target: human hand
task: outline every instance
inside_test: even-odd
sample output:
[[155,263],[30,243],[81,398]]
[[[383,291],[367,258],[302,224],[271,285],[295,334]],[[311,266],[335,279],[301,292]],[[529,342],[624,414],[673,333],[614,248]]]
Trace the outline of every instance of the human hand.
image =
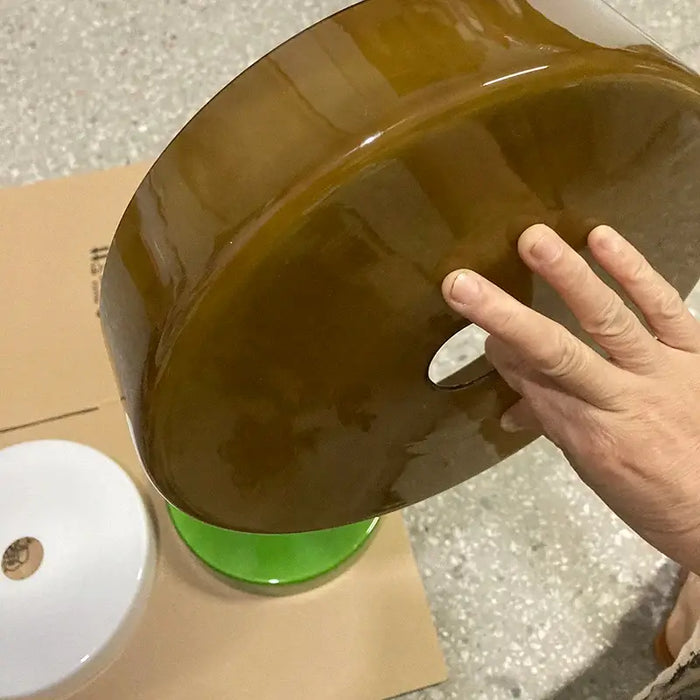
[[443,282],[443,295],[451,307],[490,334],[486,346],[487,357],[508,384],[523,398],[501,418],[504,430],[531,429],[540,431],[560,447],[581,477],[623,519],[653,546],[695,572],[700,574],[700,323],[695,320],[677,293],[630,244],[608,226],[592,230],[587,241],[594,259],[615,279],[644,316],[653,336],[624,303],[552,229],[538,224],[523,232],[517,247],[524,262],[554,288],[575,315],[584,331],[610,356],[606,360],[558,324],[528,308],[478,274],[467,270],[452,272]]

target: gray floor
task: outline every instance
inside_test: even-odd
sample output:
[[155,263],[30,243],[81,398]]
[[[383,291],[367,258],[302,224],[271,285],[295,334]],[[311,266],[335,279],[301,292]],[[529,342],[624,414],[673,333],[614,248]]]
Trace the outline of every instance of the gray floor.
[[[450,668],[451,680],[441,687],[414,694],[412,698],[596,700],[626,698],[651,678],[655,670],[649,646],[673,585],[674,567],[626,529],[576,478],[556,450],[542,442],[464,485],[407,511],[406,517]],[[301,28],[348,3],[337,0],[265,0],[214,2],[151,0],[0,0],[0,186],[152,158],[196,109],[247,64]],[[618,0],[612,3],[678,55],[700,68],[700,8],[697,0]],[[700,295],[696,292],[693,303],[700,310]]]

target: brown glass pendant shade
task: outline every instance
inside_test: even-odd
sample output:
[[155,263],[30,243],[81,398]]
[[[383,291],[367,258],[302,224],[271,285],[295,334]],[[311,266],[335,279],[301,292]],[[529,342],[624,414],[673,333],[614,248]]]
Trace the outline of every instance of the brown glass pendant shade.
[[516,254],[516,238],[529,223],[548,222],[580,251],[590,228],[601,221],[619,228],[684,295],[691,291],[700,270],[700,78],[664,53],[602,3],[583,0],[366,0],[306,30],[246,70],[208,103],[174,139],[140,185],[117,230],[103,276],[102,320],[140,455],[156,487],[178,508],[207,523],[242,531],[295,532],[342,525],[414,503],[471,477],[522,447],[527,438],[501,432],[498,418],[516,397],[483,362],[466,370],[458,390],[439,389],[426,376],[431,357],[465,323],[447,308],[439,293],[442,277],[457,266],[475,269],[530,305],[580,332],[554,294],[528,272]]

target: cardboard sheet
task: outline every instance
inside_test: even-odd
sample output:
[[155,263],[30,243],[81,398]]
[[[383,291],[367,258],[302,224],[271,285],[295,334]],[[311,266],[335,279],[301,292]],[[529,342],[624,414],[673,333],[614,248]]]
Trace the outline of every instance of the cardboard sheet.
[[97,311],[101,265],[118,218],[146,168],[142,165],[0,191],[0,314],[5,329],[0,337],[0,447],[35,439],[57,438],[74,440],[99,448],[123,466],[139,486],[155,517],[158,537],[158,570],[146,614],[120,660],[76,696],[80,700],[135,700],[217,698],[368,700],[389,697],[445,680],[446,670],[401,515],[387,516],[367,549],[347,571],[319,588],[288,597],[268,598],[235,590],[198,561],[174,533],[162,501],[146,480],[133,449],[102,340]]

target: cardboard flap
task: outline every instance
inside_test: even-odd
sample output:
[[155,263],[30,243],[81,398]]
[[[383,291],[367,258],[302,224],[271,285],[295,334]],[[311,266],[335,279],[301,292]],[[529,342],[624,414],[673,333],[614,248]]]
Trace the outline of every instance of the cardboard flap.
[[99,288],[102,266],[115,229],[125,207],[147,169],[144,164],[0,191],[0,313],[3,329],[0,339],[0,431],[90,409],[118,396],[109,361],[104,349],[98,314]]

